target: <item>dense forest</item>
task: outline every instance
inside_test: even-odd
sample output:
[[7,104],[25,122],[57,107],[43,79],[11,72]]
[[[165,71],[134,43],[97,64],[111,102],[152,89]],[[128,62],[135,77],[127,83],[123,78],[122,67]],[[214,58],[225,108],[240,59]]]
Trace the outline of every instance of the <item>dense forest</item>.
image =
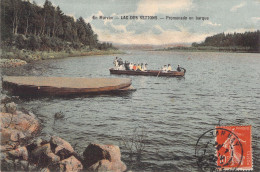
[[26,0],[1,0],[1,46],[14,47],[20,49],[36,50],[45,51],[47,50],[60,51],[68,49],[80,49],[88,47],[91,51],[92,48],[103,50],[113,48],[112,43],[100,43],[98,40],[98,35],[94,33],[90,24],[85,22],[82,16],[75,21],[73,17],[64,14],[58,5],[56,8],[50,1],[46,0],[43,7],[38,6],[35,2],[31,3],[30,1]]
[[230,33],[226,34],[222,33],[211,36],[206,38],[204,42],[200,43],[192,43],[192,47],[204,47],[208,46],[217,47],[226,47],[241,48],[245,48],[249,51],[260,52],[260,31],[258,30],[254,32],[237,33],[231,34]]

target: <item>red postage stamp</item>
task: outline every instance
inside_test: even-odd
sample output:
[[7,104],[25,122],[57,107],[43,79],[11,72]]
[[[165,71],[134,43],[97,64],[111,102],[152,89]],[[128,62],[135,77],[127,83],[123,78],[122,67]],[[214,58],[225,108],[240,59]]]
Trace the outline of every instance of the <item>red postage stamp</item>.
[[217,127],[216,128],[216,154],[218,159],[217,160],[217,166],[219,170],[234,170],[232,169],[241,170],[252,170],[253,168],[252,155],[251,134],[251,126],[219,126]]

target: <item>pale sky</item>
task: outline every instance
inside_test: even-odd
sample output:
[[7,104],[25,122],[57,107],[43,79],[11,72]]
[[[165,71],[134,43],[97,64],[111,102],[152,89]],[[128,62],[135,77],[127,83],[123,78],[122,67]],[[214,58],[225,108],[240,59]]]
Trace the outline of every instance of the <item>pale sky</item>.
[[[50,0],[55,6],[59,6],[65,14],[72,16],[76,19],[82,16],[85,20],[87,22],[91,23],[93,29],[98,35],[99,40],[113,43],[132,44],[159,44],[184,43],[201,42],[208,36],[223,32],[227,33],[251,31],[260,30],[260,0],[175,0]],[[139,18],[136,20],[125,20],[121,19],[121,16],[157,16],[157,20],[143,20]],[[98,16],[113,17],[113,20],[92,19],[93,16],[100,17]],[[187,17],[187,20],[170,20],[165,18],[168,17]],[[37,4],[42,5],[45,0],[34,0]],[[208,17],[208,20],[196,20],[196,17]],[[189,17],[194,17],[194,20],[189,20]]]

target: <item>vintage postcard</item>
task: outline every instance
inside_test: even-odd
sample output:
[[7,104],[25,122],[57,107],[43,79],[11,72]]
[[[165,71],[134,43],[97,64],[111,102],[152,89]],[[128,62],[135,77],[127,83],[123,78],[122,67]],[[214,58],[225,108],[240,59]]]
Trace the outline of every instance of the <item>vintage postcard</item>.
[[221,0],[217,1],[187,0],[36,0],[1,0],[1,57],[0,61],[1,81],[1,171],[111,171],[115,172],[134,171],[200,172],[215,171],[260,171],[260,83],[260,0]]

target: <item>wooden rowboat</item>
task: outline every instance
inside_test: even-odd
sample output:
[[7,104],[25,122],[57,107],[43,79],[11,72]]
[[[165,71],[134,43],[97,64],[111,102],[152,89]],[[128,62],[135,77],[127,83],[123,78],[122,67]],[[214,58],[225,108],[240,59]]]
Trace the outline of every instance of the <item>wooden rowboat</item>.
[[132,89],[131,83],[131,79],[125,78],[79,78],[57,77],[35,77],[31,76],[27,77],[21,76],[4,76],[2,82],[3,88],[11,93],[15,95],[24,96],[59,96],[78,95],[91,94],[96,93],[96,94],[112,92],[119,91],[123,91],[127,90]]
[[183,72],[173,71],[168,72],[164,72],[160,70],[153,70],[141,71],[125,70],[116,70],[112,68],[110,69],[108,70],[110,70],[110,74],[125,75],[135,75],[152,76],[158,76],[175,77],[183,77],[185,74],[185,69]]

